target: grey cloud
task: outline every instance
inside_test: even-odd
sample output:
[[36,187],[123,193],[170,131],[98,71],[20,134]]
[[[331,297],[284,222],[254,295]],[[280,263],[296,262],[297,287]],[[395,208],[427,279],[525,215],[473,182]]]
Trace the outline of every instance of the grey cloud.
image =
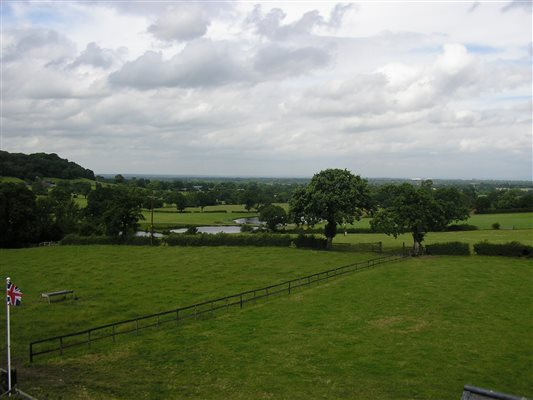
[[221,85],[237,81],[249,80],[249,74],[241,65],[240,61],[230,45],[222,42],[214,43],[208,40],[198,40],[188,43],[183,50],[168,61],[164,60],[161,54],[150,51],[133,61],[125,64],[122,69],[110,75],[109,80],[112,84],[132,87],[140,89],[147,89],[161,87],[205,87]]
[[255,70],[260,72],[265,75],[273,77],[283,77],[304,74],[313,69],[319,68],[327,66],[330,60],[330,55],[325,51],[319,48],[312,47],[298,48],[294,49],[283,47],[276,45],[271,45],[260,50],[257,55],[254,65]]
[[255,5],[253,12],[246,18],[246,23],[254,25],[257,33],[272,40],[284,40],[291,36],[305,35],[309,35],[314,27],[322,26],[333,29],[340,27],[344,14],[354,6],[350,4],[337,4],[331,12],[330,18],[327,22],[324,17],[316,10],[309,11],[303,14],[301,18],[294,22],[287,24],[282,23],[286,15],[281,9],[277,8],[271,9],[267,14],[263,14],[261,5]]
[[106,69],[112,66],[114,60],[114,56],[112,51],[107,49],[103,49],[99,47],[95,42],[91,42],[75,61],[70,66],[75,67],[82,65],[92,65],[90,66]]
[[208,14],[202,8],[182,3],[182,5],[169,9],[153,24],[147,30],[157,38],[164,41],[180,41],[189,40],[203,36],[207,31],[210,22]]
[[25,30],[16,30],[6,31],[5,34],[10,37],[12,43],[5,48],[3,56],[3,60],[8,62],[17,60],[26,57],[30,57],[34,59],[45,59],[49,62],[56,63],[63,59],[72,55],[75,51],[75,45],[65,37],[54,30],[34,29],[29,29]]

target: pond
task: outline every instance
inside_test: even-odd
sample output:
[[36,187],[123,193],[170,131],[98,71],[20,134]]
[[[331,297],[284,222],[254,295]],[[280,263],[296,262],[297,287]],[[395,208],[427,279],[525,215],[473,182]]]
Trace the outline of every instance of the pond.
[[[198,233],[205,233],[212,234],[223,233],[232,234],[241,233],[241,226],[202,226],[198,228]],[[173,229],[169,232],[176,233],[184,233],[188,230],[185,227],[180,229]]]
[[232,221],[238,224],[254,224],[259,225],[257,224],[262,224],[264,223],[259,220],[259,217],[255,216],[257,217],[251,217],[239,218]]
[[[140,237],[150,237],[150,232],[142,231],[137,231],[135,235],[135,236]],[[154,237],[159,238],[165,237],[164,236],[164,235],[160,233],[156,232],[154,232]]]

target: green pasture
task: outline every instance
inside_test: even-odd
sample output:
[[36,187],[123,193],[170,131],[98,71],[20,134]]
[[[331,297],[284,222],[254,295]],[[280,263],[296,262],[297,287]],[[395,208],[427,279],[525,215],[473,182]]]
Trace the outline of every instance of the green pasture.
[[[24,305],[12,311],[14,357],[22,389],[39,398],[88,399],[312,399],[320,398],[458,400],[466,383],[525,396],[533,396],[532,349],[531,260],[493,257],[423,257],[394,262],[316,286],[219,315],[215,318],[178,325],[170,324],[117,338],[117,343],[102,341],[91,348],[69,349],[64,356],[44,356],[31,365],[27,362],[27,342],[31,339],[181,305],[369,257],[374,255],[271,248],[151,248],[106,246],[64,247],[1,251],[2,267],[25,292]],[[39,299],[41,290],[76,289],[80,299],[48,304]]]
[[[533,212],[526,212],[524,213],[487,214],[472,214],[468,220],[458,222],[458,224],[463,224],[463,223],[477,226],[480,230],[493,229],[491,224],[498,222],[500,225],[500,229],[504,230],[521,229],[533,229]],[[371,218],[363,218],[361,220],[346,226],[354,228],[370,228],[370,222]]]
[[26,182],[22,179],[14,177],[8,177],[0,176],[0,183],[24,183]]
[[533,229],[533,212],[528,212],[524,213],[517,213],[495,214],[478,214],[472,215],[466,223],[477,226],[481,229],[492,229],[492,224],[496,223],[496,222],[500,224],[500,229],[504,230],[509,229]]
[[[154,226],[159,229],[163,229],[171,227],[186,225],[235,225],[234,219],[249,217],[256,215],[252,213],[243,213],[235,212],[231,213],[227,212],[191,212],[187,213],[169,212],[156,212],[154,209]],[[142,229],[150,228],[151,210],[143,210],[144,220],[139,221]]]

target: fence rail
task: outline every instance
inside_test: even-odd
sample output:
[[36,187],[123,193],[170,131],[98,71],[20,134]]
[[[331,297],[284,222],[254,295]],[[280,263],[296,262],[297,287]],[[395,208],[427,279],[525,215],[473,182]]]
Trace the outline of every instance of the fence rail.
[[128,333],[137,333],[141,330],[171,322],[178,323],[183,320],[194,319],[207,314],[214,315],[215,311],[232,307],[238,307],[242,309],[245,304],[249,302],[283,293],[291,294],[292,291],[298,288],[341,276],[348,273],[367,269],[380,264],[404,258],[408,255],[404,252],[400,254],[392,254],[335,268],[260,288],[254,289],[223,297],[179,308],[111,323],[91,328],[85,330],[47,338],[34,341],[29,344],[29,352],[30,362],[33,362],[35,356],[58,352],[61,356],[67,348],[85,345],[90,348],[92,343],[109,338],[115,341],[117,336]]

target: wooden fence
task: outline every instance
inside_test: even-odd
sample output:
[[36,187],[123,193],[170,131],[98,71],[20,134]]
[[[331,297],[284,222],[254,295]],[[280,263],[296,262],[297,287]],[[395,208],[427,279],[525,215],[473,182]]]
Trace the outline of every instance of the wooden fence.
[[170,322],[177,323],[190,319],[196,319],[201,316],[211,316],[218,310],[226,310],[233,306],[242,309],[245,304],[282,293],[291,294],[295,289],[335,278],[351,272],[361,271],[383,263],[389,262],[404,258],[408,256],[406,252],[399,254],[393,254],[380,257],[335,268],[268,286],[246,291],[240,293],[170,310],[111,323],[76,332],[56,336],[34,341],[29,344],[29,354],[31,363],[36,356],[51,353],[58,353],[62,355],[66,349],[77,346],[86,346],[90,348],[93,343],[110,337],[114,343],[117,336],[128,333],[138,333],[140,330]]

